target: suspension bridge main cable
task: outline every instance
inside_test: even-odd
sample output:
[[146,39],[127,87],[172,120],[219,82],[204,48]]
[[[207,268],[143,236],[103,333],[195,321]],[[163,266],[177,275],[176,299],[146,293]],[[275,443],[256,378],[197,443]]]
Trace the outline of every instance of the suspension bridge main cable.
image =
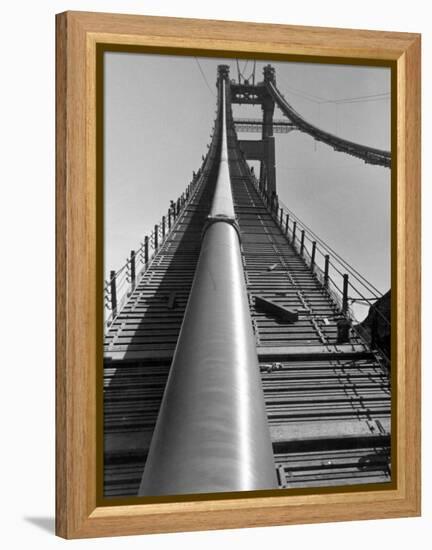
[[291,106],[277,87],[274,80],[267,80],[265,84],[269,93],[284,115],[301,131],[310,135],[316,140],[321,141],[332,147],[336,150],[359,158],[368,163],[389,168],[391,167],[391,152],[360,144],[340,137],[334,134],[328,132],[310,123]]

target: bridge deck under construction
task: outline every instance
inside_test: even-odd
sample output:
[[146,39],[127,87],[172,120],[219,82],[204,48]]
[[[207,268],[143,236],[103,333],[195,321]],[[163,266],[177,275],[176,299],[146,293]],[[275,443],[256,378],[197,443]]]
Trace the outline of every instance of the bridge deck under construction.
[[[278,479],[280,488],[313,487],[390,481],[390,393],[388,369],[377,355],[353,332],[348,342],[339,343],[336,321],[339,306],[286,234],[283,225],[263,199],[239,148],[233,124],[228,130],[229,164],[235,211],[240,230],[243,261],[253,326]],[[104,364],[105,496],[111,497],[137,494],[168,374],[199,256],[202,231],[209,212],[217,170],[211,161],[218,149],[213,145],[209,151],[209,158],[198,175],[193,191],[153,258],[137,278],[136,286],[108,330],[105,341],[105,360]],[[297,314],[296,320],[281,319],[266,302]]]

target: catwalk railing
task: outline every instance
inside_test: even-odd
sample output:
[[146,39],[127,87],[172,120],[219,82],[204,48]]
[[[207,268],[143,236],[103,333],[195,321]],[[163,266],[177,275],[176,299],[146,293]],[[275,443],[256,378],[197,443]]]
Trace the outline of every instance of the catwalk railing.
[[159,223],[154,225],[154,228],[149,235],[146,235],[138,248],[130,251],[130,255],[125,262],[117,271],[111,270],[108,278],[104,283],[104,301],[105,325],[109,327],[123,307],[136,286],[151,264],[156,254],[173,230],[181,214],[192,198],[200,177],[202,168],[194,174],[192,180],[186,189],[176,201],[171,201],[167,214],[163,216]]
[[[326,243],[292,212],[275,194],[270,198],[266,191],[260,188],[258,180],[251,174],[255,186],[263,201],[289,243],[306,264],[337,306],[338,311],[335,315],[336,320],[341,321],[341,344],[344,337],[344,331],[347,337],[350,328],[363,340],[357,326],[359,322],[354,311],[354,305],[359,304],[370,307],[376,303],[383,295],[379,290],[346,261],[331,247]],[[379,309],[375,308],[376,313],[384,325],[390,326],[390,320]],[[390,361],[384,350],[379,349],[385,361]]]

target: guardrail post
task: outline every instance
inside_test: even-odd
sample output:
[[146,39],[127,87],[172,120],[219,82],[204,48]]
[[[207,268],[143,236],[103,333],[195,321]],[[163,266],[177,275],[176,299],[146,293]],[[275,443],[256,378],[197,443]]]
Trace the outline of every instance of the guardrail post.
[[147,265],[149,260],[149,240],[148,236],[145,236],[144,241],[144,261],[145,265]]
[[289,221],[289,214],[286,214],[285,232],[285,233],[288,237]]
[[135,288],[136,278],[136,254],[134,250],[131,250],[130,255],[130,266],[131,284],[131,288],[134,289]]
[[154,227],[154,246],[155,252],[158,248],[158,231],[159,229],[157,223]]
[[162,238],[165,239],[166,229],[166,219],[164,215],[162,218]]
[[117,311],[117,302],[116,281],[116,273],[114,270],[110,271],[110,286],[111,304],[112,318],[116,317]]
[[296,231],[297,223],[295,220],[293,223],[292,244],[295,245]]
[[348,274],[344,274],[343,277],[343,289],[342,306],[342,310],[344,314],[346,314],[348,310]]
[[314,271],[315,260],[316,252],[316,241],[314,241],[312,242],[311,259],[311,270]]
[[171,209],[169,209],[168,212],[168,230],[172,229],[171,228]]
[[176,219],[176,209],[174,201],[173,203],[172,201],[171,208],[173,215],[173,221],[177,220]]
[[283,220],[283,210],[284,209],[280,208],[280,218],[279,222],[280,226],[282,226]]
[[303,255],[304,247],[305,234],[305,230],[303,229],[301,232],[301,241],[300,250],[300,254]]
[[329,277],[329,261],[330,257],[329,255],[325,255],[324,277],[324,284],[327,288],[328,287]]

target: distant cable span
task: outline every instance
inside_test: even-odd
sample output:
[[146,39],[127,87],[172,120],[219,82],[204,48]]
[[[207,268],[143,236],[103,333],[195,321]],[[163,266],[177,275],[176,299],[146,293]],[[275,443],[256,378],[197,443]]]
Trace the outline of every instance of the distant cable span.
[[345,103],[360,103],[365,102],[385,100],[390,98],[390,94],[387,92],[385,92],[374,94],[344,98],[327,99],[293,87],[289,86],[284,82],[284,90],[286,90],[292,94],[303,98],[314,103],[319,104],[334,103],[338,104]]
[[201,74],[207,86],[207,87],[213,96],[216,97],[215,93],[214,92],[211,88],[207,79],[204,73],[197,57],[194,57],[195,60],[197,64]]

